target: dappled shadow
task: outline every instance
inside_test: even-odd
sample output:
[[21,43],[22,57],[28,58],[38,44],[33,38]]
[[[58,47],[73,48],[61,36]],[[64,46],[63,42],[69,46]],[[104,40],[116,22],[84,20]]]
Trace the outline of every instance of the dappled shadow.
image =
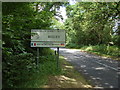
[[99,87],[103,88],[101,87],[108,88],[118,88],[118,76],[117,72],[118,72],[117,68],[118,64],[118,61],[113,60],[109,58],[105,58],[95,55],[89,54],[85,52],[80,52],[80,50],[73,49],[75,50],[69,49],[64,49],[66,48],[62,49],[64,48],[60,49],[60,54],[64,56],[66,60],[70,62],[78,71],[83,73],[83,75],[85,75],[87,79],[88,79],[92,82],[95,87]]
[[90,85],[85,85],[73,78],[68,77],[64,75],[59,75],[61,76],[55,76],[53,80],[53,82],[55,82],[53,86],[52,84],[52,87],[49,86],[49,88],[92,88]]
[[71,66],[65,66],[66,68],[73,69],[73,67]]
[[111,70],[104,67],[89,67],[89,69],[87,68],[83,65],[80,66],[82,67],[79,67],[75,66],[76,69],[83,74],[86,78],[87,79],[92,83],[95,88],[118,88],[118,76],[117,72],[111,73],[112,72],[108,72]]
[[50,82],[42,87],[45,88],[92,88],[92,86],[90,85],[87,84],[89,83],[85,82],[85,81],[77,71],[76,73],[76,71],[72,65],[65,61],[61,61],[62,73],[62,74],[55,76],[50,76],[48,82]]
[[76,80],[74,78],[70,78],[63,75],[59,76],[56,76],[57,79],[58,77],[58,79],[62,84],[65,80],[65,82],[70,83],[77,84]]

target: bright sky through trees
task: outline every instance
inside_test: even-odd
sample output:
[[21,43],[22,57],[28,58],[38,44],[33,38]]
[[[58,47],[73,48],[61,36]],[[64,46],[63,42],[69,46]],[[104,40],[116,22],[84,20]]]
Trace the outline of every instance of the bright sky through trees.
[[76,2],[76,0],[71,0],[69,1],[70,5],[74,5]]
[[63,17],[63,21],[62,22],[66,21],[64,20],[67,19],[66,12],[66,8],[62,6],[60,8],[60,12]]
[[[66,7],[62,6],[60,8],[60,12],[63,17],[63,18],[64,19],[59,21],[64,22],[65,20],[66,18],[67,20],[66,11]],[[77,2],[75,0],[71,0],[69,1],[70,5],[73,5]]]

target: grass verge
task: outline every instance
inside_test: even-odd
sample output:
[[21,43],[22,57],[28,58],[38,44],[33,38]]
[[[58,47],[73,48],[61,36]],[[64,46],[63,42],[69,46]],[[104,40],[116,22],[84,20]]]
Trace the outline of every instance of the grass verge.
[[103,45],[99,45],[91,46],[93,45],[85,46],[84,45],[80,46],[75,44],[71,44],[66,46],[68,47],[66,48],[73,48],[80,49],[82,51],[86,51],[92,54],[94,54],[106,57],[115,59],[116,60],[120,60],[120,47],[116,46]]
[[72,65],[66,61],[65,61],[64,57],[60,56],[60,66],[62,67],[62,71],[61,74],[57,75],[53,75],[55,76],[51,75],[50,74],[49,79],[47,84],[42,87],[44,88],[91,88],[93,87],[89,84],[91,83],[87,81],[80,73],[76,71]]
[[111,46],[101,45],[98,45],[94,46],[84,46],[81,48],[80,49],[88,52],[94,54],[106,57],[115,59],[116,60],[120,60],[120,48],[116,46]]
[[53,59],[56,57],[48,57],[47,61],[45,58],[47,57],[44,57],[44,61],[42,62],[40,62],[39,66],[35,69],[34,69],[30,72],[34,72],[31,75],[27,76],[26,77],[25,75],[26,79],[22,81],[20,81],[19,86],[18,84],[16,88],[92,88],[92,87],[89,82],[85,79],[84,78],[80,73],[76,71],[72,65],[66,61],[65,61],[64,57],[60,56],[60,67],[61,68],[57,69],[56,60]]
[[40,62],[39,66],[32,70],[30,71],[33,72],[31,75],[27,76],[24,77],[26,77],[25,80],[21,81],[20,82],[18,86],[17,84],[17,88],[42,88],[44,84],[45,86],[48,81],[48,78],[51,74],[52,76],[56,75],[60,75],[61,74],[61,70],[59,69],[60,70],[55,69],[58,68],[56,66],[56,62],[53,56],[46,56],[41,58],[41,62]]

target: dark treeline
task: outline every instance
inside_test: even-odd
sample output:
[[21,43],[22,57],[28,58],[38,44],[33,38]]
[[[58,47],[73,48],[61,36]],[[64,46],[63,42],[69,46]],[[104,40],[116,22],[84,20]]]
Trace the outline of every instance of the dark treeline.
[[[32,48],[30,47],[31,29],[54,29],[50,27],[54,24],[52,21],[53,17],[55,19],[54,15],[55,16],[57,16],[57,12],[56,9],[59,9],[62,4],[63,3],[55,2],[50,2],[52,3],[46,2],[47,3],[42,2],[28,3],[30,2],[25,3],[19,2],[5,2],[3,3],[2,4],[2,32],[3,30],[2,36],[3,40],[2,38],[3,43],[2,52],[3,57],[2,59],[2,63],[3,69],[2,67],[3,73],[3,88],[12,87],[16,87],[16,85],[20,83],[23,80],[25,80],[26,76],[29,76],[34,73],[33,72],[36,67],[35,60],[36,52],[36,48]],[[51,51],[47,48],[40,48],[40,55],[49,55],[47,54]]]

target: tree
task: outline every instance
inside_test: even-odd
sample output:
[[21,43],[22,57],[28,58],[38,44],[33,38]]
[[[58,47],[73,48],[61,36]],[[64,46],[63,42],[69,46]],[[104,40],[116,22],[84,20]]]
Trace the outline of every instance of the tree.
[[[50,29],[53,24],[52,19],[55,16],[56,12],[56,8],[59,8],[62,3],[55,2],[51,3],[47,2],[38,2],[28,3],[22,2],[24,3],[14,2],[4,2],[2,8],[3,13],[2,24],[3,34],[2,32],[3,40],[3,48],[2,46],[3,52],[2,51],[3,58],[2,62],[3,66],[3,88],[6,87],[16,87],[17,83],[21,80],[23,80],[26,78],[23,76],[28,76],[31,74],[30,71],[35,68],[35,59],[34,55],[36,55],[36,48],[32,48],[30,47],[31,29]],[[39,48],[41,49],[40,52],[41,55],[47,53],[49,53],[45,51],[49,48],[43,49],[45,48]]]
[[[83,44],[87,45],[92,44],[92,45],[101,44],[107,44],[112,41],[112,38],[114,34],[113,29],[116,17],[117,19],[119,15],[119,2],[89,2],[83,3],[85,2],[80,2],[78,3],[74,4],[76,5],[67,6],[67,10],[68,20],[71,20],[69,24],[67,20],[65,24],[66,26],[67,27],[69,25],[71,29],[70,28],[71,32],[75,32],[74,35],[76,39],[72,41],[76,41],[77,44]],[[74,38],[71,35],[70,35],[68,36],[72,39]],[[68,29],[68,28],[65,29],[69,30]]]

